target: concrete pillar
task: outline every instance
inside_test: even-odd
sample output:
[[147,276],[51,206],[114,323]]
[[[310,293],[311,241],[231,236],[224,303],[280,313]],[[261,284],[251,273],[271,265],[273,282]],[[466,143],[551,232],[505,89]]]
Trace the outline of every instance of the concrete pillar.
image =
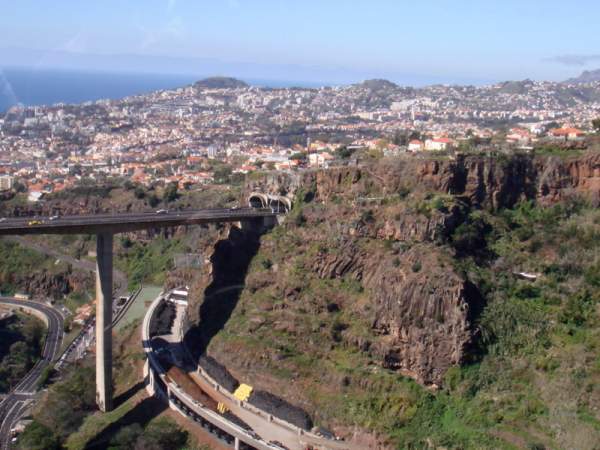
[[234,444],[234,450],[239,450],[240,446],[240,441],[238,437],[235,437]]
[[97,246],[96,295],[96,398],[99,409],[104,412],[111,411],[113,407],[112,388],[112,313],[113,303],[112,299],[113,293],[113,233],[99,233],[97,237]]

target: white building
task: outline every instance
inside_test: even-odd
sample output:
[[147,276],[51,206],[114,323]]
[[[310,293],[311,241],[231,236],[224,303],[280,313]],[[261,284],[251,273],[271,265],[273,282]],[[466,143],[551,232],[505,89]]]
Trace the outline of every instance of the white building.
[[432,151],[443,151],[447,149],[451,146],[452,142],[449,138],[438,138],[436,139],[429,139],[425,141],[425,150]]
[[408,151],[413,152],[418,152],[423,150],[424,148],[424,144],[422,141],[415,139],[416,140],[411,140],[408,145]]
[[0,177],[0,191],[4,191],[12,189],[14,185],[14,177],[13,177],[9,175],[3,175],[1,176]]

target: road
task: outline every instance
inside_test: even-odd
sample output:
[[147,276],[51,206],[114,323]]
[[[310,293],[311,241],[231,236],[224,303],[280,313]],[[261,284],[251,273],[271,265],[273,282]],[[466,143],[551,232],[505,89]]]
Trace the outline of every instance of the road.
[[0,219],[0,235],[56,234],[93,234],[105,232],[114,233],[156,228],[222,222],[234,222],[244,220],[259,219],[278,216],[270,209],[248,208],[217,208],[215,209],[189,210],[178,210],[172,211],[160,210],[155,212],[131,213],[121,213],[86,215],[42,217],[16,217]]
[[17,300],[13,298],[0,297],[0,304],[18,307],[26,307],[34,310],[46,316],[48,327],[46,338],[41,358],[28,373],[15,387],[11,392],[0,404],[0,450],[7,450],[10,445],[10,430],[23,415],[28,408],[28,404],[32,401],[37,390],[37,384],[43,369],[58,357],[62,343],[64,320],[62,315],[52,307],[38,302]]

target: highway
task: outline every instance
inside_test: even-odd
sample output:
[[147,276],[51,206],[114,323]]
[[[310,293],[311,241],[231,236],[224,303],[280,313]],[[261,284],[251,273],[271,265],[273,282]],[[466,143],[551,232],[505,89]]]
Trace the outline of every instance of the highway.
[[216,209],[188,210],[176,210],[172,211],[160,210],[154,212],[120,213],[67,216],[37,217],[22,217],[0,218],[0,235],[58,234],[93,234],[105,232],[117,233],[154,228],[222,222],[233,222],[271,217],[278,215],[270,209],[250,208],[218,208]]
[[0,304],[31,309],[46,317],[47,327],[47,334],[41,358],[20,382],[15,386],[11,392],[0,404],[0,450],[7,450],[10,445],[10,430],[14,425],[24,414],[37,389],[37,384],[43,369],[58,357],[62,343],[64,320],[62,315],[56,310],[48,305],[36,302],[19,300],[12,298],[0,297]]

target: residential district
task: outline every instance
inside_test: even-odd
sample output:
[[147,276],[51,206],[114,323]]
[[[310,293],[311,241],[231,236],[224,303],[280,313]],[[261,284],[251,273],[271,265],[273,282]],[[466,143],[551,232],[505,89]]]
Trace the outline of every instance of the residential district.
[[61,104],[32,107],[15,106],[0,116],[0,190],[18,190],[29,193],[29,201],[37,201],[47,193],[59,191],[86,180],[100,181],[109,177],[122,177],[141,185],[176,183],[181,189],[192,189],[204,184],[224,182],[257,170],[296,170],[357,162],[354,153],[375,157],[405,154],[417,157],[425,152],[445,152],[451,156],[458,152],[531,151],[537,147],[551,145],[569,151],[585,146],[585,135],[594,131],[595,118],[600,117],[600,82],[589,83],[507,82],[485,87],[461,86],[401,87],[384,80],[369,80],[360,84],[338,87],[276,89],[252,87],[240,81],[227,78],[213,78],[185,87],[115,100],[103,100],[76,105]]

